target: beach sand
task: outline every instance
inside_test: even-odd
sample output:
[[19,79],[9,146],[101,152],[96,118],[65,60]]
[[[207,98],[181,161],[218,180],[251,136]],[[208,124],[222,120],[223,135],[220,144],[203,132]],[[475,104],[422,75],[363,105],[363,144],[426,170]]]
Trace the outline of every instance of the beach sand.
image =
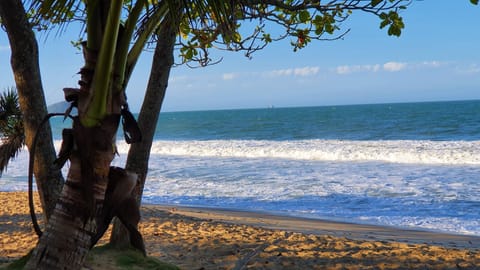
[[[142,220],[139,226],[145,240],[148,255],[179,266],[183,269],[480,269],[480,237],[453,235],[421,231],[406,230],[377,226],[369,226],[317,220],[294,218],[257,213],[216,209],[201,209],[195,208],[147,205],[142,208]],[[23,192],[0,192],[0,267],[6,263],[24,255],[35,246],[37,238],[31,226],[27,201],[27,194]],[[101,240],[99,244],[106,243],[108,235]],[[37,210],[41,209],[37,200]]]

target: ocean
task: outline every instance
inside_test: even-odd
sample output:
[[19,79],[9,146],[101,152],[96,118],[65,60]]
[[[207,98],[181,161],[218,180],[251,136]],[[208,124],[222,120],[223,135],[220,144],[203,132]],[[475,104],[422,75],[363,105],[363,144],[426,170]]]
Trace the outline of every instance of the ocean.
[[[149,164],[149,171],[142,203],[223,208],[274,213],[284,215],[446,232],[480,236],[480,101],[437,102],[311,107],[179,112],[163,112],[156,126],[156,133]],[[1,191],[26,190],[27,151],[23,151],[1,177]],[[118,148],[120,155],[113,163],[118,166],[124,166],[128,146],[119,134]],[[62,122],[60,118],[52,121],[57,147],[60,141]]]

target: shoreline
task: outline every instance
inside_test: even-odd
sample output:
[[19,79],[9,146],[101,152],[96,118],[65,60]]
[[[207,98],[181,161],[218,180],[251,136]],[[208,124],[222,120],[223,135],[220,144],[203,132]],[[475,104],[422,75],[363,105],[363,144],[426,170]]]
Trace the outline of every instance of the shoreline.
[[451,248],[463,248],[480,250],[480,236],[460,234],[423,229],[409,228],[402,228],[390,226],[367,224],[354,223],[325,219],[320,219],[285,215],[259,211],[241,210],[222,208],[216,208],[189,206],[161,204],[142,204],[142,207],[155,209],[177,215],[228,223],[233,224],[240,224],[260,227],[268,229],[291,231],[305,234],[326,235],[350,238],[356,240],[370,240],[372,239],[382,241],[434,245]]
[[[143,236],[148,256],[176,265],[183,269],[347,269],[477,269],[480,264],[480,254],[479,237],[453,235],[431,232],[423,232],[392,228],[281,216],[252,212],[159,205],[142,205],[141,210],[142,218],[139,225],[139,230]],[[12,261],[25,255],[36,245],[37,239],[30,220],[26,192],[0,192],[0,268]],[[107,267],[112,262],[99,256],[86,264],[86,269],[116,269]],[[42,221],[38,196],[35,192],[37,216]],[[108,243],[111,228],[99,242],[100,245]]]

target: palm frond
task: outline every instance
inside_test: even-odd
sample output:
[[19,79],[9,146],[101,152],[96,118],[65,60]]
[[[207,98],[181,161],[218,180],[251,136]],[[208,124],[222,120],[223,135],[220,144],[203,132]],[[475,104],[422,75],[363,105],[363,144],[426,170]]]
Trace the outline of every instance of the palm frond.
[[234,15],[235,15],[235,9],[240,5],[240,1],[232,0],[227,1],[225,0],[195,0],[193,1],[183,0],[183,5],[185,8],[185,13],[192,22],[196,20],[213,19],[218,25],[222,25],[225,31],[233,30],[232,29],[236,19]]
[[8,89],[0,95],[0,171],[0,175],[6,168],[10,160],[15,158],[25,144],[25,139],[22,115],[19,105],[19,98],[14,87]]
[[10,123],[12,119],[20,119],[22,114],[19,105],[18,95],[17,94],[15,88],[11,87],[13,88],[9,88],[0,95],[0,133],[5,133],[9,129]]
[[0,146],[0,176],[2,175],[3,171],[6,171],[9,161],[15,159],[19,152],[20,152],[24,145],[24,140],[23,136],[13,136],[15,137],[11,137],[2,139]]
[[3,113],[10,115],[21,115],[21,111],[20,111],[18,95],[17,94],[15,88],[11,87],[13,88],[9,88],[0,95],[0,112]]
[[65,27],[68,23],[75,19],[83,17],[85,10],[84,1],[78,0],[30,0],[24,5],[28,8],[31,20],[34,25],[43,25],[50,29],[52,25],[57,25],[61,28]]

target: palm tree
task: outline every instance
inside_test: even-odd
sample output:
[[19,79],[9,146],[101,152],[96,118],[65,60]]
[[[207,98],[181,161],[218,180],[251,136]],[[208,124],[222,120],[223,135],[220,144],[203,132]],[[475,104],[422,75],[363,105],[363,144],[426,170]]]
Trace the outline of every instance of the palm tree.
[[14,87],[6,89],[0,96],[0,171],[0,175],[7,167],[10,160],[14,159],[21,150],[25,144],[25,137],[21,109],[20,111],[18,96]]
[[[166,16],[174,17],[181,4],[174,1],[159,1],[153,6],[147,1],[126,2],[125,7],[122,1],[85,1],[84,6],[82,1],[65,1],[33,1],[33,8],[43,16],[49,17],[53,20],[65,20],[66,10],[80,10],[86,14],[85,22],[87,33],[87,38],[83,45],[85,65],[80,70],[81,77],[78,89],[64,89],[66,100],[78,109],[78,116],[74,118],[72,130],[74,146],[70,156],[70,167],[64,189],[50,221],[26,265],[26,269],[80,269],[90,247],[91,236],[96,232],[96,217],[100,217],[108,179],[110,164],[115,154],[114,143],[121,116],[126,120],[130,119],[124,92],[128,79],[143,48],[149,38]],[[227,2],[217,1],[215,6],[228,6]],[[128,16],[122,20],[123,8],[127,8]],[[127,133],[131,134],[132,130],[127,127]]]

